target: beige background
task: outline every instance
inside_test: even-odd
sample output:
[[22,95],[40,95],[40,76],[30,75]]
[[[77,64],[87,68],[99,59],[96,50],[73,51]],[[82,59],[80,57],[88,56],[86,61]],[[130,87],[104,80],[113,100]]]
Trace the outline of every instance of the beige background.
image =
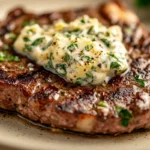
[[[106,149],[115,150],[150,150],[150,131],[140,131],[129,134],[124,134],[116,137],[104,135],[106,136],[99,135],[101,136],[88,136],[69,133],[53,133],[49,130],[38,127],[28,122],[11,115],[0,113],[0,150],[18,150],[22,149],[41,150],[108,150]],[[0,18],[2,18],[6,15],[7,11],[16,6],[23,6],[30,10],[34,10],[36,12],[51,11],[57,9],[64,9],[72,7],[81,7],[87,5],[95,5],[102,1],[100,0],[43,0],[0,0]],[[141,9],[135,8],[134,1],[132,0],[125,1],[129,4],[130,8],[134,10],[140,17],[145,24],[150,30],[150,12],[147,7],[147,9]]]

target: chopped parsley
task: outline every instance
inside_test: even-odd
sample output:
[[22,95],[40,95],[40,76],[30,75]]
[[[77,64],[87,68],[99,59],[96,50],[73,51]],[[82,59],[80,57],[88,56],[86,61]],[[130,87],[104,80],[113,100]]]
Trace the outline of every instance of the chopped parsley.
[[51,47],[52,42],[50,42],[52,41],[48,42],[48,44],[42,47],[42,50],[45,51],[50,45]]
[[77,78],[75,83],[81,85],[83,84],[84,81],[85,83],[84,79],[79,77],[80,78]]
[[93,30],[94,26],[91,26],[88,31],[87,34],[91,34],[92,30]]
[[54,58],[53,53],[50,53],[50,60],[54,60]]
[[67,52],[64,57],[64,61],[67,62],[71,59],[71,57]]
[[106,107],[106,105],[104,101],[100,101],[99,103],[98,101],[98,106],[102,107]]
[[27,37],[25,37],[22,39],[26,42],[29,42],[31,40]]
[[78,48],[78,46],[76,42],[72,42],[67,48],[68,49],[72,52],[74,50],[77,48]]
[[85,48],[85,50],[89,51],[90,50],[93,48],[93,45],[86,45]]
[[35,33],[34,29],[29,29],[27,32],[28,34],[33,33]]
[[33,20],[27,20],[29,21],[25,21],[23,24],[23,27],[28,26],[29,26],[33,25],[37,23],[37,21]]
[[53,66],[52,61],[49,60],[47,64],[44,66],[47,68],[53,69]]
[[[25,43],[25,45],[23,51],[27,51],[31,52],[34,45],[35,46],[36,46],[40,44],[44,41],[45,37],[40,37],[42,38],[38,38],[30,44]],[[30,39],[28,37],[24,37],[23,40],[26,42],[30,42]]]
[[137,83],[143,87],[145,87],[145,80],[141,78],[139,78],[139,75],[134,76],[133,78]]
[[106,36],[109,37],[110,37],[110,33],[108,32],[106,32]]
[[78,29],[74,29],[73,31],[70,32],[77,32],[81,31],[81,30],[77,28]]
[[92,58],[88,56],[82,56],[81,59],[88,62],[91,62]]
[[20,65],[19,68],[22,69],[25,67],[22,65]]
[[57,63],[56,68],[57,71],[60,75],[65,76],[67,72],[66,69],[66,64],[58,64]]
[[77,78],[75,83],[80,85],[84,85],[86,83],[91,83],[91,82],[93,79],[94,78],[92,73],[91,72],[87,72],[89,73],[86,73],[86,77],[84,78],[80,78],[82,77]]
[[0,52],[0,60],[1,62],[6,61],[12,61],[19,62],[20,60],[20,58],[18,56],[7,54],[4,52]]
[[131,118],[133,117],[132,113],[127,109],[120,107],[116,107],[116,110],[119,116],[120,118],[121,116],[121,125],[125,127],[127,127]]
[[81,23],[85,24],[85,21],[83,17],[81,20]]
[[112,69],[116,69],[120,67],[120,64],[117,62],[112,62],[110,65],[111,70]]
[[3,52],[1,50],[0,55],[0,59],[1,63],[2,61],[6,61],[7,59],[7,55]]
[[67,38],[70,38],[72,36],[70,35],[72,34],[68,33],[66,34],[65,34]]
[[32,50],[32,45],[25,44],[23,51],[27,51],[31,52]]
[[[33,47],[38,45],[42,43],[44,41],[45,37],[42,37],[38,38],[35,40],[30,44],[25,43],[25,45],[23,51],[27,51],[31,52]],[[29,42],[31,40],[27,37],[25,37],[22,39],[26,42]]]
[[91,72],[87,72],[89,73],[86,73],[86,78],[87,82],[92,82],[94,77],[92,73]]
[[13,61],[18,62],[20,61],[20,58],[18,56],[10,55],[8,58],[9,61]]
[[54,61],[53,53],[50,53],[49,61],[48,62],[45,67],[47,68],[54,69],[54,67],[52,61],[53,59]]
[[70,37],[71,37],[71,34],[75,34],[78,35],[82,30],[78,28],[72,30],[67,32],[67,36]]
[[91,70],[95,70],[97,68],[93,66],[92,65]]
[[42,37],[38,38],[34,41],[33,42],[31,45],[34,46],[36,46],[40,44],[44,41],[45,37]]
[[114,53],[110,52],[108,55],[114,58],[119,61],[119,60]]
[[110,43],[106,38],[102,38],[101,41],[108,47],[110,47],[111,44]]
[[9,38],[15,40],[17,37],[17,35],[13,33],[9,33],[8,36]]

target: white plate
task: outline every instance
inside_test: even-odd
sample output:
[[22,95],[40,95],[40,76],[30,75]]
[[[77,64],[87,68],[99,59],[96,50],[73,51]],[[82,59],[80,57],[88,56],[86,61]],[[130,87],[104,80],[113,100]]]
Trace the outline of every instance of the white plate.
[[[20,119],[12,115],[8,115],[6,114],[0,113],[0,143],[1,145],[17,149],[46,150],[108,150],[106,149],[115,150],[150,150],[149,142],[150,140],[150,131],[140,131],[129,134],[124,134],[116,137],[103,135],[99,136],[89,136],[70,133],[54,133],[49,130],[38,127]],[[97,4],[100,0],[62,0],[43,0],[39,1],[35,0],[7,0],[0,0],[0,14],[2,19],[5,15],[9,9],[15,6],[23,6],[29,10],[33,10],[37,12],[42,12],[43,10],[48,11],[59,9],[62,9],[76,7],[80,7],[84,6],[88,4],[93,5]],[[0,146],[0,149],[6,150],[7,148]],[[147,12],[141,11],[143,12],[139,14],[144,14]],[[130,3],[134,3],[131,0]]]
[[142,131],[134,132],[130,134],[124,134],[116,137],[112,136],[104,135],[94,136],[90,136],[78,134],[70,133],[54,133],[47,129],[44,129],[40,127],[38,127],[28,122],[18,118],[12,115],[0,114],[0,143],[7,146],[20,149],[41,150],[149,150],[150,148],[149,144],[150,138],[150,131]]

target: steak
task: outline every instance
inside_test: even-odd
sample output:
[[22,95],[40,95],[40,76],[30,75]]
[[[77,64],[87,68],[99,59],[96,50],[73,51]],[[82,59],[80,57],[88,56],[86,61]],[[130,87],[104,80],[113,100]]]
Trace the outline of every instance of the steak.
[[[9,12],[5,21],[0,22],[0,52],[4,52],[11,56],[19,56],[19,59],[13,61],[0,59],[0,108],[18,113],[23,116],[33,121],[49,126],[57,128],[92,134],[100,133],[105,134],[118,134],[126,132],[130,132],[136,129],[147,128],[150,126],[150,33],[145,28],[134,13],[129,10],[121,3],[117,1],[111,1],[96,7],[86,8],[64,11],[53,12],[37,15],[26,11],[21,8],[16,8],[10,12]],[[49,72],[22,56],[17,55],[13,49],[13,44],[15,40],[15,36],[19,34],[24,25],[36,22],[42,25],[47,24],[51,24],[56,20],[61,18],[68,22],[76,19],[74,18],[86,14],[92,17],[98,18],[100,22],[107,26],[118,24],[121,28],[123,33],[123,42],[128,51],[129,57],[130,70],[126,74],[113,78],[106,84],[91,86],[85,86],[83,87],[68,83],[56,75]]]

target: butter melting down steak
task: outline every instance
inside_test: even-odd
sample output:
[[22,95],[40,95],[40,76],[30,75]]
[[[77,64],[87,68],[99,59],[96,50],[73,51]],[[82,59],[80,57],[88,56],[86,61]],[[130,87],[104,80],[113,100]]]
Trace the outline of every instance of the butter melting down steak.
[[[94,8],[87,8],[64,11],[57,12],[53,12],[37,15],[26,11],[21,8],[17,8],[8,13],[7,17],[4,21],[0,22],[0,108],[16,112],[25,117],[33,121],[53,127],[92,134],[100,133],[105,134],[118,134],[126,132],[130,132],[135,129],[144,128],[148,128],[150,125],[150,33],[145,28],[134,13],[127,9],[124,5],[117,1],[111,1]],[[36,22],[42,25],[47,24],[51,24],[56,20],[61,18],[68,22],[73,21],[76,17],[84,15],[85,13],[91,17],[98,18],[100,22],[107,26],[116,24],[120,26],[123,32],[123,41],[128,51],[129,56],[130,70],[127,74],[113,78],[106,84],[94,86],[86,86],[82,87],[65,82],[64,80],[38,66],[26,58],[16,54],[13,49],[13,44],[17,36],[25,25],[32,24]]]

